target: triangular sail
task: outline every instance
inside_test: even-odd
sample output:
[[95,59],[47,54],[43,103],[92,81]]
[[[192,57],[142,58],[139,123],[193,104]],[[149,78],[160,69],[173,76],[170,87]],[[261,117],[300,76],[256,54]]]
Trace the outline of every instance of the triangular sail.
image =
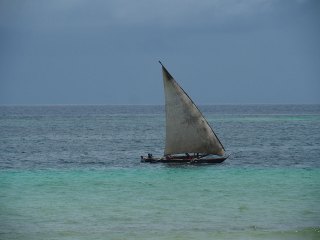
[[161,63],[162,67],[165,96],[166,124],[166,132],[165,155],[171,154],[188,153],[201,153],[223,155],[225,151],[221,143],[197,107],[183,89],[179,85]]

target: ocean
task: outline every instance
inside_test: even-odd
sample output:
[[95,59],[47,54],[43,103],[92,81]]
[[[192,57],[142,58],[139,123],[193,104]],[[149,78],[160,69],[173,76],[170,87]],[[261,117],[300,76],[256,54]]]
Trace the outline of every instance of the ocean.
[[154,156],[163,156],[165,132],[164,106],[94,106],[62,105],[58,106],[0,106],[0,239],[135,239],[311,239],[320,239],[320,105],[207,105],[200,108],[220,139],[230,156],[224,163],[213,165],[175,165],[140,163],[140,156],[151,152]]

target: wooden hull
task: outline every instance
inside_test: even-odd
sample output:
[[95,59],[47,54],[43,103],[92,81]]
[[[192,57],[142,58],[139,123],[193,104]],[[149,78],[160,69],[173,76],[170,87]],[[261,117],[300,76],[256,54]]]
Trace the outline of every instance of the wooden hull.
[[227,159],[229,157],[206,158],[199,158],[201,159],[194,158],[190,159],[182,158],[174,158],[170,159],[162,158],[155,158],[141,157],[141,162],[150,163],[167,163],[186,164],[214,164],[221,163]]

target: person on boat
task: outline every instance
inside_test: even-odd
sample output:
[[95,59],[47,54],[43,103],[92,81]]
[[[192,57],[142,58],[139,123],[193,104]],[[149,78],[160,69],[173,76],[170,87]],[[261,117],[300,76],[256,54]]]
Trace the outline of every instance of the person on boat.
[[154,156],[152,154],[148,153],[148,158],[150,159]]

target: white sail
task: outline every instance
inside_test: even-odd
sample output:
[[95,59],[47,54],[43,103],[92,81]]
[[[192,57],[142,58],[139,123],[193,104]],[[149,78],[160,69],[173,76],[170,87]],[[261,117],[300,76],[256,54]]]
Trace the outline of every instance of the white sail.
[[161,63],[162,67],[165,96],[166,124],[166,132],[165,155],[169,154],[190,153],[201,153],[223,155],[225,151],[219,140],[197,107],[183,89],[178,84]]

